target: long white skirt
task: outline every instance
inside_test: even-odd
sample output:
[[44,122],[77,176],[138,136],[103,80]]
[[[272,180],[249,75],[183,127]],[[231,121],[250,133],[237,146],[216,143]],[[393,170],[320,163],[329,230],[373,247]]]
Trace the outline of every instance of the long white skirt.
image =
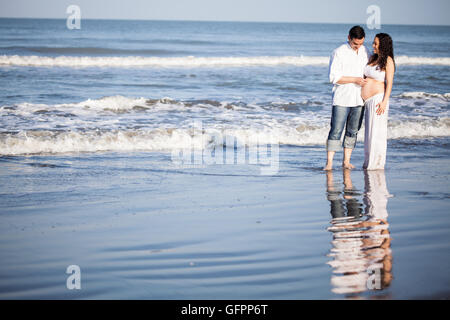
[[382,101],[384,97],[384,93],[375,95],[365,101],[365,136],[364,149],[365,159],[363,168],[369,170],[379,170],[384,168],[386,160],[387,142],[387,126],[389,103],[387,105],[384,113],[379,116],[376,112],[377,108],[376,105]]

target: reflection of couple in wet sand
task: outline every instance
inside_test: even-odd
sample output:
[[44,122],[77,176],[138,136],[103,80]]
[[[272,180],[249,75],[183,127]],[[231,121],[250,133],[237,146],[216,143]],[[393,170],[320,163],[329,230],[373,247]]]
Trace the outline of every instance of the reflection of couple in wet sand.
[[348,42],[335,49],[331,55],[329,67],[329,80],[333,84],[331,126],[327,141],[327,163],[323,170],[331,170],[335,153],[341,148],[341,137],[345,126],[345,133],[343,141],[344,154],[342,166],[348,169],[355,168],[350,162],[352,152],[356,144],[357,134],[362,125],[363,117],[365,121],[365,131],[364,152],[365,158],[363,168],[369,170],[375,170],[384,169],[386,159],[387,141],[387,121],[389,106],[389,99],[392,89],[395,67],[392,38],[386,33],[378,33],[375,37],[372,44],[374,54],[370,55],[364,44],[365,34],[364,29],[359,26],[355,26],[349,30]]
[[333,269],[333,275],[331,279],[333,292],[342,294],[359,293],[371,289],[383,289],[389,286],[392,280],[392,255],[390,247],[390,240],[387,206],[387,202],[389,195],[386,185],[384,170],[370,171],[365,171],[365,187],[362,204],[360,198],[361,194],[353,187],[349,169],[343,169],[343,175],[344,191],[334,184],[332,171],[327,171],[327,197],[330,202],[332,221],[328,230],[333,233],[332,248],[329,254],[332,259],[328,263]]

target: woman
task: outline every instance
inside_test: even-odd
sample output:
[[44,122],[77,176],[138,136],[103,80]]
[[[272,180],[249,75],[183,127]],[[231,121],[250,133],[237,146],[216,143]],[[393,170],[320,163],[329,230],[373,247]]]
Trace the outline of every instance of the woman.
[[380,33],[376,35],[372,45],[374,52],[365,68],[364,73],[367,83],[362,87],[361,94],[364,101],[365,109],[365,141],[364,145],[365,159],[363,168],[369,170],[384,169],[386,159],[387,139],[387,119],[389,107],[389,99],[392,89],[395,67],[392,38],[386,33]]

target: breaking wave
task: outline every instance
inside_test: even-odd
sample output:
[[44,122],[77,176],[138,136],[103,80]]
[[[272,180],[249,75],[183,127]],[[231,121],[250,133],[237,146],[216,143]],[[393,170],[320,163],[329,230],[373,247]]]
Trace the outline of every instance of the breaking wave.
[[[222,145],[236,141],[236,147],[274,144],[300,146],[311,145],[324,145],[328,134],[330,114],[330,108],[325,104],[312,101],[257,104],[209,100],[179,101],[167,97],[159,99],[135,98],[117,95],[71,103],[50,105],[44,104],[23,103],[0,106],[0,155],[22,155],[26,154],[116,151],[168,151],[187,148],[206,149]],[[393,109],[389,116],[388,131],[388,139],[420,139],[446,137],[450,137],[450,119],[448,111],[449,93],[405,92],[393,98],[398,110]],[[361,142],[364,138],[363,128],[358,137]],[[426,103],[417,105],[421,100]],[[201,128],[195,127],[200,122]]]
[[[329,128],[325,125],[309,125],[268,127],[262,128],[204,127],[202,131],[195,132],[193,128],[163,128],[136,130],[60,130],[24,130],[17,132],[6,132],[0,133],[0,155],[16,155],[50,153],[92,152],[105,151],[169,151],[179,149],[208,149],[220,146],[227,145],[227,141],[236,147],[274,144],[299,146],[312,145],[321,145],[325,143]],[[389,122],[388,139],[444,137],[450,136],[450,118],[422,121],[393,121]],[[361,134],[358,139],[363,142],[364,130],[361,130]]]
[[[142,67],[229,67],[256,66],[275,66],[284,65],[303,66],[328,65],[329,61],[329,57],[319,56],[266,56],[244,57],[198,57],[192,56],[170,57],[151,57],[139,56],[115,57],[107,56],[103,57],[97,56],[59,56],[55,57],[47,56],[42,56],[2,55],[0,58],[0,66],[21,66],[44,67],[74,67],[78,68],[101,67],[114,67],[119,68]],[[450,57],[419,57],[399,56],[395,58],[398,65],[437,65],[450,66]]]

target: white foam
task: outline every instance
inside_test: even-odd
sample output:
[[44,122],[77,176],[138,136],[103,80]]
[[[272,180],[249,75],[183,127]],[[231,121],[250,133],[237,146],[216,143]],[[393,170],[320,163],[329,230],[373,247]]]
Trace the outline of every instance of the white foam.
[[[193,128],[162,128],[143,130],[122,130],[100,131],[96,130],[84,131],[68,131],[58,132],[46,130],[36,131],[38,130],[22,131],[18,134],[6,133],[0,133],[0,155],[15,155],[49,153],[112,151],[167,151],[186,148],[205,149],[223,144],[226,136],[236,139],[240,144],[249,146],[273,144],[282,144],[302,146],[307,145],[324,145],[329,129],[328,124],[292,126],[286,123],[280,123],[275,126],[256,126],[245,128],[234,126],[225,127],[216,125],[204,126],[203,137],[200,133],[193,135]],[[450,117],[432,120],[389,121],[388,139],[438,137],[450,137]],[[361,133],[358,138],[359,142],[364,140],[364,129],[361,129]]]
[[436,93],[418,92],[405,92],[399,95],[400,98],[403,98],[420,99],[437,98],[445,100],[450,100],[450,93],[440,94]]
[[131,109],[136,106],[145,106],[147,99],[143,98],[130,98],[118,95],[114,96],[110,96],[97,99],[90,99],[74,104],[64,104],[59,106],[65,107],[69,107],[82,108],[86,107],[97,110],[103,110],[105,109],[117,111],[118,110],[127,110]]
[[[0,106],[0,125],[4,133],[0,133],[0,155],[10,155],[44,153],[114,151],[159,151],[193,147],[200,149],[222,144],[214,133],[235,137],[240,144],[257,145],[255,144],[324,145],[329,129],[330,109],[319,106],[316,110],[300,111],[299,114],[288,112],[276,105],[272,107],[263,106],[253,103],[241,105],[223,101],[205,101],[189,102],[177,101],[170,98],[155,99],[128,97],[117,95],[71,103],[50,105],[42,104],[22,103],[11,106]],[[446,137],[450,136],[450,120],[446,105],[449,94],[443,94],[419,92],[406,92],[397,97],[389,117],[388,139]],[[206,142],[192,135],[193,121],[203,121]],[[399,112],[394,108],[403,98],[413,109],[409,112]],[[425,104],[417,106],[414,103],[423,98],[430,99]],[[364,131],[362,128],[358,137],[361,142],[364,138]]]
[[[135,67],[228,67],[251,66],[269,66],[290,65],[299,66],[328,65],[329,61],[329,57],[325,56],[268,56],[244,57],[196,57],[192,56],[174,57],[155,57],[133,56],[122,57],[62,56],[53,57],[45,56],[34,56],[2,55],[0,58],[0,66],[23,66],[46,67],[114,67],[122,68]],[[395,61],[399,65],[450,65],[450,57],[420,57],[398,56]]]
[[136,110],[140,110],[153,108],[157,108],[160,110],[165,107],[169,106],[173,107],[178,106],[178,107],[183,106],[183,103],[175,101],[168,97],[159,99],[150,100],[146,98],[142,97],[135,98],[131,97],[127,97],[119,95],[108,96],[97,99],[89,99],[79,102],[74,103],[52,104],[54,105],[27,103],[27,102],[15,104],[13,109],[8,105],[0,106],[0,115],[10,113],[23,116],[29,116],[36,112],[55,111],[70,113],[77,115],[96,115],[105,111],[118,113]]
[[389,120],[388,127],[388,139],[415,138],[425,138],[442,137],[446,137],[450,136],[450,118],[446,117],[445,118],[431,119],[398,120]]
[[196,57],[192,56],[176,57],[147,57],[139,56],[117,57],[95,57],[85,56],[81,57],[65,56],[51,57],[37,56],[4,55],[0,57],[0,65],[21,66],[56,67],[207,67],[240,66],[253,66],[260,65],[264,66],[283,65],[281,64],[302,66],[307,65],[324,65],[328,64],[328,57],[283,56],[278,56],[272,57],[268,56],[252,57]]
[[427,57],[415,56],[411,57],[402,55],[404,56],[399,56],[395,57],[395,63],[398,65],[436,65],[449,66],[450,64],[450,57]]

